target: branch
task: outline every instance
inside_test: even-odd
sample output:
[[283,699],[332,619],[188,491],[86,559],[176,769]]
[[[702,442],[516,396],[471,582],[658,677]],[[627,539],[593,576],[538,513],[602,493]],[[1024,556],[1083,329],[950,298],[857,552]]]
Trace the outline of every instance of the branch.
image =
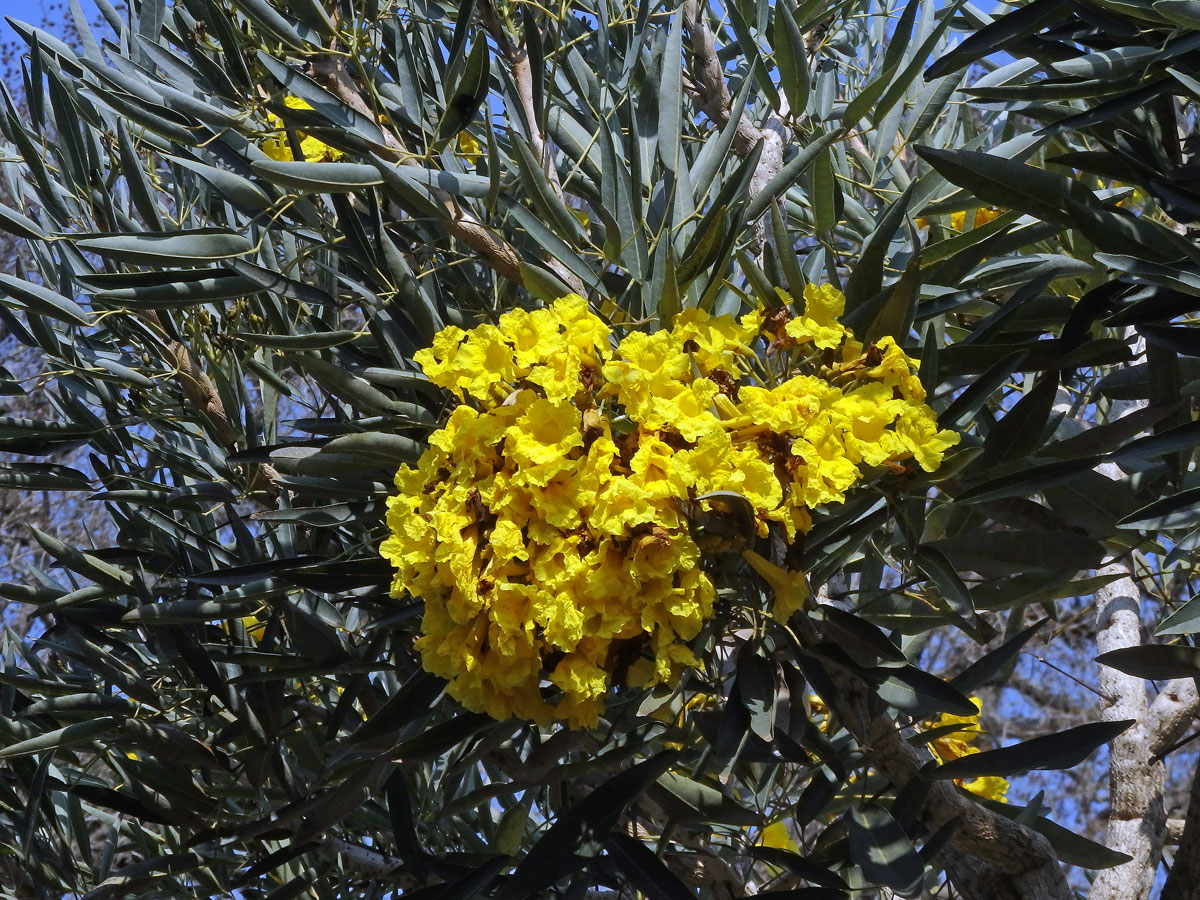
[[[964,900],[1069,900],[1071,894],[1062,870],[1047,839],[1029,828],[994,813],[961,795],[948,781],[932,781],[917,820],[930,834],[955,819],[959,821],[942,856],[951,880]],[[906,740],[903,731],[890,717],[873,715],[870,694],[854,672],[831,665],[828,670],[840,695],[834,703],[836,713],[855,738],[868,762],[899,789],[921,775],[921,769],[932,757],[927,750],[919,750]],[[824,638],[815,623],[800,615],[793,619],[804,643],[811,645]]]
[[1200,698],[1195,681],[1190,679],[1176,679],[1166,683],[1151,705],[1147,716],[1147,729],[1152,741],[1150,751],[1153,757],[1163,753],[1181,737],[1192,721],[1200,707]]
[[[723,67],[715,48],[700,0],[685,0],[683,7],[684,22],[692,52],[693,71],[691,79],[684,79],[689,91],[699,106],[718,128],[724,128],[732,116],[732,98],[725,80]],[[761,141],[762,151],[750,181],[748,192],[751,198],[758,195],[782,168],[784,147],[793,140],[793,130],[784,120],[787,113],[786,106],[779,114],[771,113],[761,128],[756,127],[743,113],[736,124],[736,130],[732,143],[733,151],[744,157]],[[755,224],[750,248],[753,256],[760,259],[767,236],[765,213]],[[776,248],[780,252],[791,252],[791,248]]]
[[1200,893],[1200,766],[1193,773],[1188,807],[1183,833],[1174,857],[1174,861],[1165,883],[1160,900],[1196,900]]
[[[1165,840],[1166,820],[1163,798],[1165,787],[1165,768],[1161,760],[1153,760],[1153,749],[1160,735],[1150,730],[1145,680],[1102,665],[1098,677],[1103,721],[1135,720],[1136,724],[1113,740],[1110,750],[1110,785],[1111,809],[1106,842],[1114,849],[1132,856],[1129,862],[1099,872],[1090,895],[1091,900],[1122,900],[1133,897],[1148,897]],[[1096,591],[1098,628],[1097,647],[1099,654],[1141,645],[1140,590],[1132,578],[1129,563],[1123,560],[1101,568],[1097,574],[1123,576]],[[1162,719],[1168,722],[1164,700]]]
[[379,880],[383,880],[407,890],[415,888],[419,883],[403,860],[336,838],[327,836],[318,840],[318,845],[322,851],[337,857],[341,865],[362,875]]
[[[211,426],[222,447],[230,454],[237,450],[237,433],[229,419],[218,390],[189,347],[170,337],[156,311],[140,318],[157,330],[171,354],[179,386],[190,407],[196,409]],[[273,506],[279,496],[278,471],[269,464],[261,464],[251,477],[247,486],[249,492],[261,491],[265,495],[262,499],[266,505]]]
[[[448,217],[445,223],[450,234],[479,254],[488,265],[501,276],[519,285],[524,284],[520,269],[520,256],[512,246],[487,228],[472,214],[463,208],[447,193],[431,187],[430,192],[445,207]],[[362,97],[358,89],[346,71],[342,59],[334,56],[317,57],[311,64],[314,76],[341,100],[361,114],[375,121],[376,117]],[[386,129],[382,129],[389,149],[379,155],[383,158],[414,166],[420,165],[407,151],[400,139]]]
[[[524,119],[527,125],[530,149],[533,155],[539,162],[552,190],[561,202],[565,200],[557,169],[547,149],[546,141],[540,126],[540,114],[534,102],[533,75],[526,44],[516,45],[496,15],[494,9],[488,0],[482,0],[480,6],[481,14],[485,24],[509,66]],[[547,254],[543,254],[543,260],[571,291],[581,295],[585,293],[583,282],[563,264]]]
[[[712,36],[698,0],[685,0],[683,7],[684,23],[688,34],[693,55],[693,78],[690,86],[694,98],[699,106],[718,128],[724,128],[732,115],[732,98],[724,78],[723,68],[716,52]],[[740,156],[744,156],[750,152],[762,136],[761,130],[756,128],[744,114],[738,122],[732,145],[735,152]]]

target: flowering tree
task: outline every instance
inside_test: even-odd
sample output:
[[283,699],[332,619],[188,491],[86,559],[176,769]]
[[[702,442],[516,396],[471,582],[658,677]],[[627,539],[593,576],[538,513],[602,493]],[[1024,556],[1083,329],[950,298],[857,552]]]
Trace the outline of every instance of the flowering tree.
[[[125,15],[97,0],[108,31],[92,31],[76,3],[77,44],[24,24],[27,115],[6,92],[3,230],[26,242],[31,263],[0,277],[0,317],[12,338],[41,353],[52,416],[0,418],[0,485],[101,505],[108,515],[87,547],[35,528],[41,555],[0,585],[0,596],[30,606],[44,627],[7,639],[0,683],[0,882],[10,896],[523,897],[960,896],[966,898],[1067,898],[1090,883],[1091,897],[1194,896],[1200,860],[1198,792],[1170,839],[1166,798],[1191,782],[1168,768],[1197,710],[1192,551],[1197,543],[1190,316],[1196,308],[1191,151],[1193,12],[1184,0],[1140,6],[1037,0],[994,21],[963,3],[570,4],[261,0],[140,0]],[[1051,728],[1026,670],[1035,656],[1096,692]],[[1105,746],[1109,807],[1099,831],[1078,780]]]

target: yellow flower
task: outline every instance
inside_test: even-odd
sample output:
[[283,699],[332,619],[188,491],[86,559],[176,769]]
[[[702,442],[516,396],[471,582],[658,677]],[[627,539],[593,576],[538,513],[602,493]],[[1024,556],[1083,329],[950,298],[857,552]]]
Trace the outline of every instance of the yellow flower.
[[702,373],[709,374],[716,370],[734,373],[738,367],[738,359],[744,353],[749,352],[748,346],[757,336],[759,328],[758,320],[744,318],[740,323],[731,316],[712,317],[706,311],[693,307],[682,311],[675,317],[671,331],[671,340],[687,352],[691,353]]
[[897,420],[896,433],[915,458],[920,467],[927,472],[934,472],[941,464],[945,451],[958,443],[960,439],[957,433],[947,430],[938,430],[935,416],[929,406],[907,407]]
[[[818,286],[811,284],[805,286],[804,294],[805,306],[803,315],[794,318],[785,325],[785,333],[798,343],[813,342],[819,349],[835,349],[847,334],[846,329],[836,320],[844,313],[845,297],[832,286],[827,284]],[[781,290],[780,295],[787,299]]]
[[762,831],[759,838],[758,846],[790,851],[796,854],[800,852],[799,846],[784,821],[776,821],[766,826]]
[[809,595],[805,573],[798,571],[788,571],[776,565],[752,550],[743,550],[743,555],[758,574],[766,581],[773,591],[775,603],[772,614],[781,621],[786,621],[796,612],[802,608]]
[[[929,725],[932,730],[956,725],[962,727],[938,736],[929,742],[930,749],[939,762],[943,763],[981,751],[971,744],[980,732],[980,712],[970,716],[961,716],[945,713]],[[1005,801],[1009,784],[1006,779],[996,776],[984,776],[967,781],[955,779],[956,783],[975,794],[1001,802]],[[970,697],[980,711],[982,706],[979,697]]]
[[[460,402],[414,466],[401,466],[386,517],[390,534],[379,549],[395,568],[391,593],[423,599],[422,635],[416,645],[426,669],[449,680],[449,694],[471,710],[575,727],[594,727],[613,689],[675,682],[685,668],[701,665],[691,644],[713,617],[717,590],[709,575],[711,556],[745,546],[727,533],[732,525],[770,539],[774,527],[789,543],[811,528],[814,507],[843,501],[848,491],[882,467],[912,458],[929,471],[958,436],[938,429],[910,359],[890,338],[865,348],[839,322],[845,299],[832,286],[807,286],[803,314],[791,320],[783,309],[756,311],[737,320],[688,308],[678,313],[670,330],[629,332],[614,346],[610,327],[576,294],[535,310],[515,309],[472,329],[446,328],[413,357],[433,383],[453,392]],[[771,614],[784,621],[801,609],[809,595],[803,573],[785,570],[747,549],[744,558],[772,588]],[[789,343],[810,345],[782,367],[755,357]],[[749,509],[707,497],[713,491],[744,497]]]
[[464,130],[458,133],[457,140],[458,149],[460,154],[468,163],[473,165],[483,154],[482,147],[479,141],[472,136],[468,131]]
[[920,402],[925,401],[925,391],[919,379],[914,373],[918,364],[901,349],[891,336],[885,336],[875,345],[880,354],[880,364],[866,371],[867,377],[880,379],[886,386],[896,388],[903,398]]
[[[976,208],[973,219],[974,227],[977,228],[993,220],[1002,215],[1004,211],[991,208]],[[961,210],[951,213],[950,217],[952,229],[960,232],[964,230],[966,219],[966,212]],[[920,229],[928,228],[932,222],[929,218],[920,217],[915,220],[916,227]]]
[[[295,157],[282,119],[273,113],[267,113],[267,120],[276,135],[264,141],[260,147],[268,157],[281,161],[294,161]],[[334,161],[341,159],[343,152],[328,145],[314,137],[308,136],[302,132],[297,132],[303,161],[316,162],[327,160]],[[284,98],[284,103],[289,109],[309,110],[313,108],[308,102],[297,96],[289,95]]]

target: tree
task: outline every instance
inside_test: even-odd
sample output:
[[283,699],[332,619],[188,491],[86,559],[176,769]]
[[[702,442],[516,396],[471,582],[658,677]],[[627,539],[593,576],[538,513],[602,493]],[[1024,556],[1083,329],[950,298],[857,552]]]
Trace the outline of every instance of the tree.
[[[3,485],[104,508],[110,532],[84,547],[56,527],[31,533],[51,562],[0,587],[46,623],[41,634],[6,637],[0,701],[4,883],[12,896],[695,896],[945,895],[972,898],[1066,898],[1099,868],[1090,896],[1148,896],[1166,845],[1167,770],[1196,711],[1191,552],[1196,540],[1191,366],[1195,252],[1188,131],[1194,121],[1189,10],[1035,1],[993,21],[969,6],[932,4],[568,5],[192,0],[135,2],[126,17],[98,0],[108,37],[80,22],[78,50],[44,30],[16,25],[29,46],[27,114],[6,91],[3,231],[25,241],[33,264],[0,276],[4,326],[43,356],[52,413],[0,419]],[[1029,650],[1099,687],[1100,702],[1049,730],[1023,668]],[[1071,828],[1054,822],[1039,786],[1061,787],[1109,745],[1108,846],[1088,838],[1087,794],[1061,792]],[[1200,820],[1195,788],[1163,896],[1192,897]],[[629,509],[579,487],[587,477],[628,492]],[[1172,642],[1145,641],[1141,619]]]

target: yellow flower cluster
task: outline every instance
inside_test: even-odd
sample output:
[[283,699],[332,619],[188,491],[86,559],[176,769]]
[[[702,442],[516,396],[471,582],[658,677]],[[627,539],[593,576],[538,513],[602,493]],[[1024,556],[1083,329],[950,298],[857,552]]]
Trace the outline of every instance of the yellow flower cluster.
[[[930,729],[958,725],[959,729],[942,734],[930,741],[930,748],[939,762],[945,762],[979,752],[979,748],[970,745],[980,732],[980,712],[972,716],[960,716],[944,713],[930,725]],[[966,781],[956,778],[956,783],[967,790],[985,798],[1001,802],[1005,801],[1009,784],[1007,780],[998,776],[983,776]],[[978,697],[970,697],[980,710],[983,704]]]
[[[978,228],[992,221],[1002,215],[1003,211],[992,208],[978,208],[974,211],[973,222],[973,227]],[[950,222],[952,230],[960,232],[964,230],[966,222],[966,211],[960,210],[950,214]],[[918,228],[924,229],[930,227],[930,219],[921,216],[915,223]]]
[[[425,611],[418,648],[427,670],[450,680],[450,694],[472,710],[581,727],[595,724],[613,685],[647,686],[674,680],[697,660],[689,646],[713,611],[715,592],[689,525],[710,492],[735,492],[748,500],[760,537],[776,522],[790,541],[811,527],[810,509],[839,501],[870,469],[912,459],[931,472],[958,436],[938,429],[910,360],[890,338],[864,349],[837,321],[845,300],[825,285],[806,289],[804,314],[793,317],[782,307],[733,319],[689,308],[658,333],[630,332],[615,346],[610,328],[574,294],[536,311],[514,310],[469,331],[449,326],[414,358],[434,383],[454,392],[460,402],[415,467],[401,467],[387,517],[391,535],[380,549],[397,569],[391,590],[424,598]],[[761,351],[767,346],[788,371],[771,379]],[[775,615],[789,615],[799,591]]]
[[[272,159],[287,162],[296,161],[282,120],[273,113],[268,113],[266,119],[277,135],[264,141],[261,145],[263,152]],[[338,161],[343,155],[342,151],[328,145],[316,138],[299,131],[300,148],[305,162]],[[288,95],[284,99],[285,106],[292,109],[309,110],[313,108],[308,102],[297,96]]]

